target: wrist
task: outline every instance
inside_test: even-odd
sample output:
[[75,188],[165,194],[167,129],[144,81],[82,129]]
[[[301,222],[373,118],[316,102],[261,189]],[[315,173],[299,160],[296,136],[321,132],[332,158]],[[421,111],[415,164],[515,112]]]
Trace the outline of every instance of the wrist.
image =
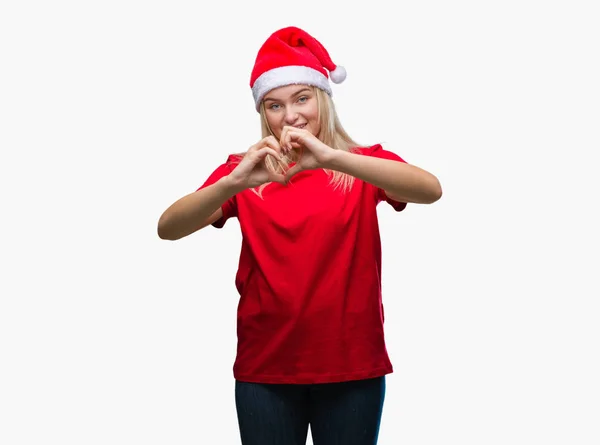
[[223,188],[224,193],[231,197],[243,191],[248,187],[243,184],[235,179],[231,174],[223,177],[217,181]]
[[324,168],[337,171],[343,172],[344,168],[345,162],[348,156],[352,154],[344,150],[333,149],[330,155],[324,164]]

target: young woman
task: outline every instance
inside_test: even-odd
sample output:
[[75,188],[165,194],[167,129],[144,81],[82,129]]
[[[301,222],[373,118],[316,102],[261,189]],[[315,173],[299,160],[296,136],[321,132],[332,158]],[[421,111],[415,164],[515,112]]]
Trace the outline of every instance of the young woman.
[[385,392],[385,376],[393,371],[384,341],[384,315],[381,292],[381,247],[376,208],[383,200],[400,212],[409,202],[428,204],[439,200],[443,191],[437,178],[378,145],[358,146],[342,128],[332,101],[329,78],[337,84],[345,79],[345,69],[334,65],[321,43],[302,30],[291,26],[273,33],[259,50],[250,83],[262,124],[262,139],[241,154],[230,154],[198,190],[179,199],[164,212],[157,225],[160,238],[175,241],[209,225],[221,228],[229,218],[237,217],[244,237],[235,283],[240,295],[237,322],[238,346],[234,368],[235,396],[241,439],[244,445],[305,445],[309,424],[315,445],[376,445]]

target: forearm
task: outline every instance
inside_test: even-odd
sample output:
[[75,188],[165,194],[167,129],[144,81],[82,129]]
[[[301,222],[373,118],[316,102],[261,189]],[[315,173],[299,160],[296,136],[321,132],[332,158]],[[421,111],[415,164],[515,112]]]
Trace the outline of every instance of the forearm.
[[158,223],[158,234],[161,239],[176,240],[186,236],[194,232],[229,199],[243,190],[238,186],[233,184],[227,176],[220,179],[213,184],[195,192],[189,194],[181,198],[171,205],[161,216]]
[[418,167],[402,162],[357,154],[347,152],[336,149],[327,164],[326,168],[345,173],[369,183],[384,190],[389,197],[397,201],[429,204],[438,200],[442,194],[441,186],[437,178],[430,173]]

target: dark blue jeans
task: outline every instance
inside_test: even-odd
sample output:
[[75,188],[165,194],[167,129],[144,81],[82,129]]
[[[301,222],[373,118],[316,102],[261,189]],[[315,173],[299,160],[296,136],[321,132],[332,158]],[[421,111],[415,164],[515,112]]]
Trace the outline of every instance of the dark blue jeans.
[[235,400],[242,445],[306,445],[309,424],[314,445],[376,445],[377,441],[385,394],[385,377],[345,382],[308,385],[278,384],[261,384],[235,381]]

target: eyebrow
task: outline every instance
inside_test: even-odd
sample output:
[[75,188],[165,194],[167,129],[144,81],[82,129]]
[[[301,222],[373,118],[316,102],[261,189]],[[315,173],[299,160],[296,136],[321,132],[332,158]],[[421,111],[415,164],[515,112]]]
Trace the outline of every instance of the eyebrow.
[[[299,95],[300,93],[308,91],[309,92],[311,91],[310,88],[302,88],[290,96],[293,97]],[[277,99],[276,99],[268,97],[264,99],[265,103],[267,101],[277,101]]]

